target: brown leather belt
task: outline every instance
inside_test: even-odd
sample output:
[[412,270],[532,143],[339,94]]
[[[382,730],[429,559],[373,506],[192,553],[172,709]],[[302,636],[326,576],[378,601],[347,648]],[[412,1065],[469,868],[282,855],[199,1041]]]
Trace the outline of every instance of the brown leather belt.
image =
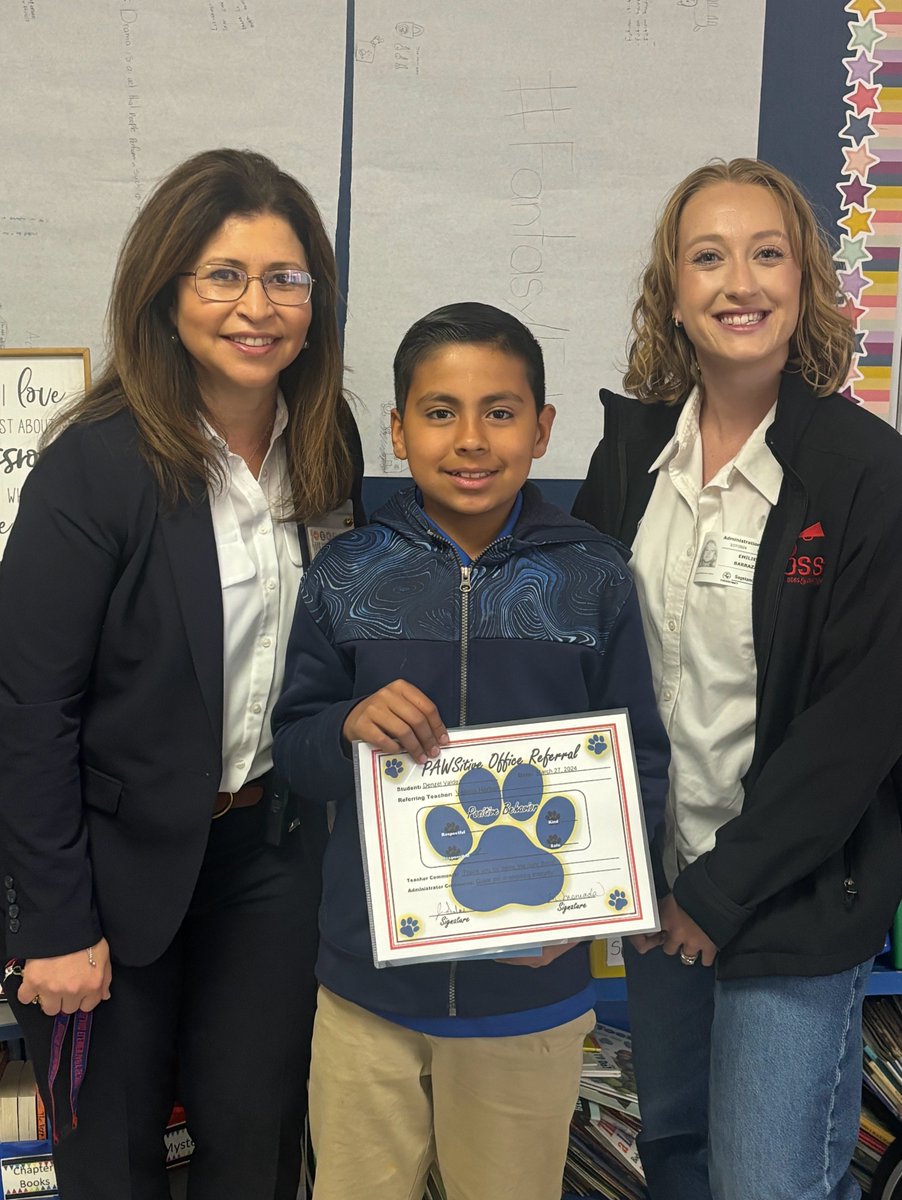
[[235,792],[219,792],[216,797],[211,819],[215,820],[225,815],[229,810],[251,807],[259,803],[265,793],[262,785],[258,783],[248,783]]

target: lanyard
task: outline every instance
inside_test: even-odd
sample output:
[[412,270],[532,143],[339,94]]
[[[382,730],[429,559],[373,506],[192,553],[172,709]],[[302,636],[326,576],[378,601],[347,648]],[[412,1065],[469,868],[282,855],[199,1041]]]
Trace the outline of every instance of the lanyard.
[[[62,1060],[65,1042],[71,1025],[72,1031],[70,1057],[69,1090],[68,1102],[72,1131],[77,1127],[77,1106],[78,1096],[86,1073],[92,1023],[92,1013],[79,1010],[73,1014],[57,1013],[53,1018],[47,1081],[47,1088],[50,1099],[50,1122],[54,1144],[59,1142],[55,1087]],[[3,977],[4,982],[12,975],[22,976],[22,964],[16,960],[10,960],[6,965]]]

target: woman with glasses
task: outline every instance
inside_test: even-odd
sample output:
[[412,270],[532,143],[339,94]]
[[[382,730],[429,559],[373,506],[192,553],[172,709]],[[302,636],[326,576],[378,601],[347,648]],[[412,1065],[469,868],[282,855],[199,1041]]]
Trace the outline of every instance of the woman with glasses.
[[270,715],[282,681],[285,645],[301,573],[315,548],[358,517],[362,462],[358,435],[342,390],[334,256],[315,204],[302,185],[257,153],[219,150],[193,156],[164,178],[138,215],[120,253],[109,311],[110,356],[100,380],[58,420],[27,483],[0,571],[0,869],[4,884],[6,988],[24,1031],[53,1123],[55,1166],[64,1200],[167,1200],[163,1130],[175,1098],[184,1105],[195,1148],[189,1173],[191,1200],[293,1200],[297,1193],[311,1023],[321,829],[313,813],[272,774]]

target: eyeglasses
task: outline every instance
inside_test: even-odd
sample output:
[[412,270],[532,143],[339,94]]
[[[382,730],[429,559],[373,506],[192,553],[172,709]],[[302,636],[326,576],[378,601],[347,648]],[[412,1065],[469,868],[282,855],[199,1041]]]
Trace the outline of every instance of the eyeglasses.
[[273,269],[260,275],[250,275],[241,268],[220,264],[203,264],[194,271],[178,273],[184,277],[193,277],[196,292],[203,299],[220,302],[235,302],[243,296],[252,280],[259,280],[266,295],[273,304],[285,306],[302,306],[310,300],[314,280],[307,271],[294,268]]

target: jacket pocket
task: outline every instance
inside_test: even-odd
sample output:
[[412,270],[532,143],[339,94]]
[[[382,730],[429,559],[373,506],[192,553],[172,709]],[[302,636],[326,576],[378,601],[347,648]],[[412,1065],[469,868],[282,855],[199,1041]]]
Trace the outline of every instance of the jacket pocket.
[[121,781],[103,772],[88,766],[83,766],[81,771],[83,800],[86,805],[104,812],[112,814],[118,810],[123,786]]

